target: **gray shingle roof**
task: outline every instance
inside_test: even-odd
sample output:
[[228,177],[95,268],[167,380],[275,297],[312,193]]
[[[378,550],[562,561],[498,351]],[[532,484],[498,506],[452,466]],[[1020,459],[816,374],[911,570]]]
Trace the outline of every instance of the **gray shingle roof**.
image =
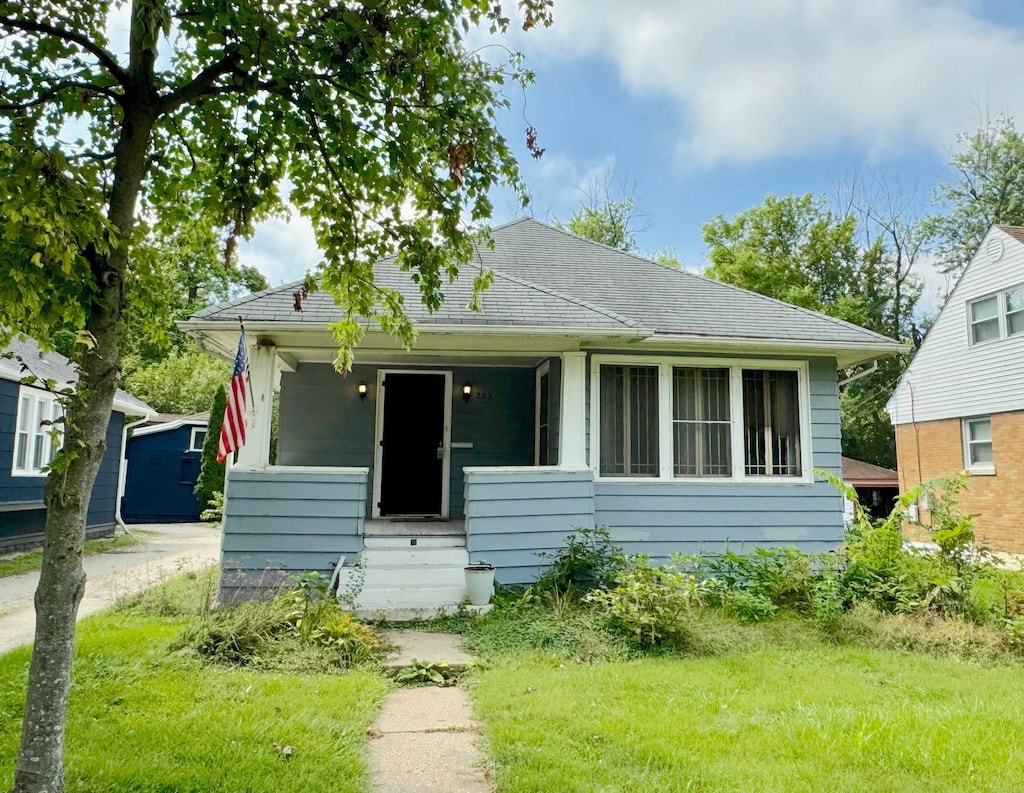
[[[54,380],[60,388],[77,382],[78,374],[73,364],[64,356],[54,351],[44,353],[36,340],[26,336],[23,340],[15,336],[2,351],[11,352],[20,357],[31,370],[26,372],[17,359],[0,357],[0,378],[17,380],[32,375],[44,380]],[[132,415],[147,415],[156,413],[150,406],[123,390],[119,388],[114,396],[119,408],[124,408]]]
[[[402,292],[408,312],[417,325],[476,325],[626,329],[645,329],[660,336],[688,336],[876,345],[893,341],[864,328],[595,243],[526,217],[493,229],[494,248],[480,248],[477,262],[495,273],[493,286],[484,294],[482,314],[467,311],[475,265],[467,266],[457,282],[445,289],[446,302],[436,314],[430,314],[421,303],[416,285],[388,259],[375,266],[377,282]],[[305,302],[303,312],[294,312],[292,295],[297,284],[289,284],[199,312],[192,319],[304,322],[323,324],[340,317],[329,294],[315,293]]]

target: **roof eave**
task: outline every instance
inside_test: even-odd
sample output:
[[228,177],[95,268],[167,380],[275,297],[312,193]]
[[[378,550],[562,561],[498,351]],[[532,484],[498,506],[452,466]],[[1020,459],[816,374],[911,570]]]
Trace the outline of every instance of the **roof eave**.
[[[635,339],[645,339],[653,334],[654,330],[638,327],[594,327],[468,324],[423,324],[414,326],[419,334],[513,335],[545,336],[549,335],[589,337],[619,337]],[[252,320],[244,323],[247,331],[252,333],[291,332],[329,332],[327,323]],[[229,320],[190,319],[177,322],[178,327],[187,332],[218,331],[233,330],[238,319]],[[374,323],[363,323],[366,330],[376,330],[380,327]]]
[[895,341],[859,342],[826,341],[791,339],[773,339],[672,334],[673,335],[657,334],[645,339],[640,343],[639,347],[678,346],[723,350],[751,350],[825,355],[836,357],[839,366],[843,368],[867,362],[890,355],[909,353],[913,347]]

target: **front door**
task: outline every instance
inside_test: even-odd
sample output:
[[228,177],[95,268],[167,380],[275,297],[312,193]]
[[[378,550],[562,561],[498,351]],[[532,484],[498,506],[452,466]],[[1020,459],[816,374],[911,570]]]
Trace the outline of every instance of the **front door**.
[[380,444],[381,457],[379,512],[381,516],[407,515],[442,516],[443,506],[444,466],[446,462],[445,435],[445,414],[447,378],[445,373],[405,373],[387,372],[382,382],[383,408]]

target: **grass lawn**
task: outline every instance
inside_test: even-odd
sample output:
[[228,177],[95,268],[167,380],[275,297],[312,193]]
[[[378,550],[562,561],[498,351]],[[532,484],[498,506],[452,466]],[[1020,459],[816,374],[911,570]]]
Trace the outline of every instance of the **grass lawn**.
[[500,793],[659,791],[855,792],[1016,791],[1024,787],[1024,757],[1018,739],[1024,731],[1024,710],[1020,706],[1024,666],[985,666],[903,652],[842,647],[801,635],[798,646],[766,646],[710,658],[648,658],[583,665],[552,656],[510,655],[476,678],[473,690],[478,712],[485,723]]
[[[367,791],[364,756],[366,730],[389,686],[381,677],[369,672],[352,671],[334,675],[286,675],[204,666],[187,654],[168,653],[168,646],[185,625],[182,617],[159,617],[124,611],[93,616],[80,624],[69,718],[66,758],[68,793],[183,793],[259,793],[351,793]],[[28,650],[20,650],[0,658],[0,791],[11,786],[20,733]]]
[[[21,554],[0,558],[0,578],[24,574],[40,570],[42,555],[42,550],[37,550]],[[134,546],[142,542],[141,534],[145,533],[137,530],[130,534],[117,534],[109,537],[85,541],[85,556],[92,555]]]

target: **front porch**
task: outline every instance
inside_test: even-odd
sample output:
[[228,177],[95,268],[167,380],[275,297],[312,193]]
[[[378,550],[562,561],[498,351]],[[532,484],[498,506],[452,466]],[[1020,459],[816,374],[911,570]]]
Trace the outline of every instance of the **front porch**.
[[[556,550],[573,527],[594,525],[593,473],[585,464],[585,354],[576,350],[553,355],[431,355],[427,361],[409,355],[404,366],[388,360],[359,364],[344,378],[319,360],[297,360],[292,353],[261,342],[250,354],[253,406],[248,440],[227,478],[220,599],[229,603],[276,589],[287,576],[313,569],[330,576],[341,563],[341,589],[360,590],[356,602],[362,610],[453,607],[465,598],[463,567],[481,558],[495,565],[500,583],[527,583],[539,572],[538,550]],[[281,393],[276,464],[269,464],[270,410],[275,389]]]

